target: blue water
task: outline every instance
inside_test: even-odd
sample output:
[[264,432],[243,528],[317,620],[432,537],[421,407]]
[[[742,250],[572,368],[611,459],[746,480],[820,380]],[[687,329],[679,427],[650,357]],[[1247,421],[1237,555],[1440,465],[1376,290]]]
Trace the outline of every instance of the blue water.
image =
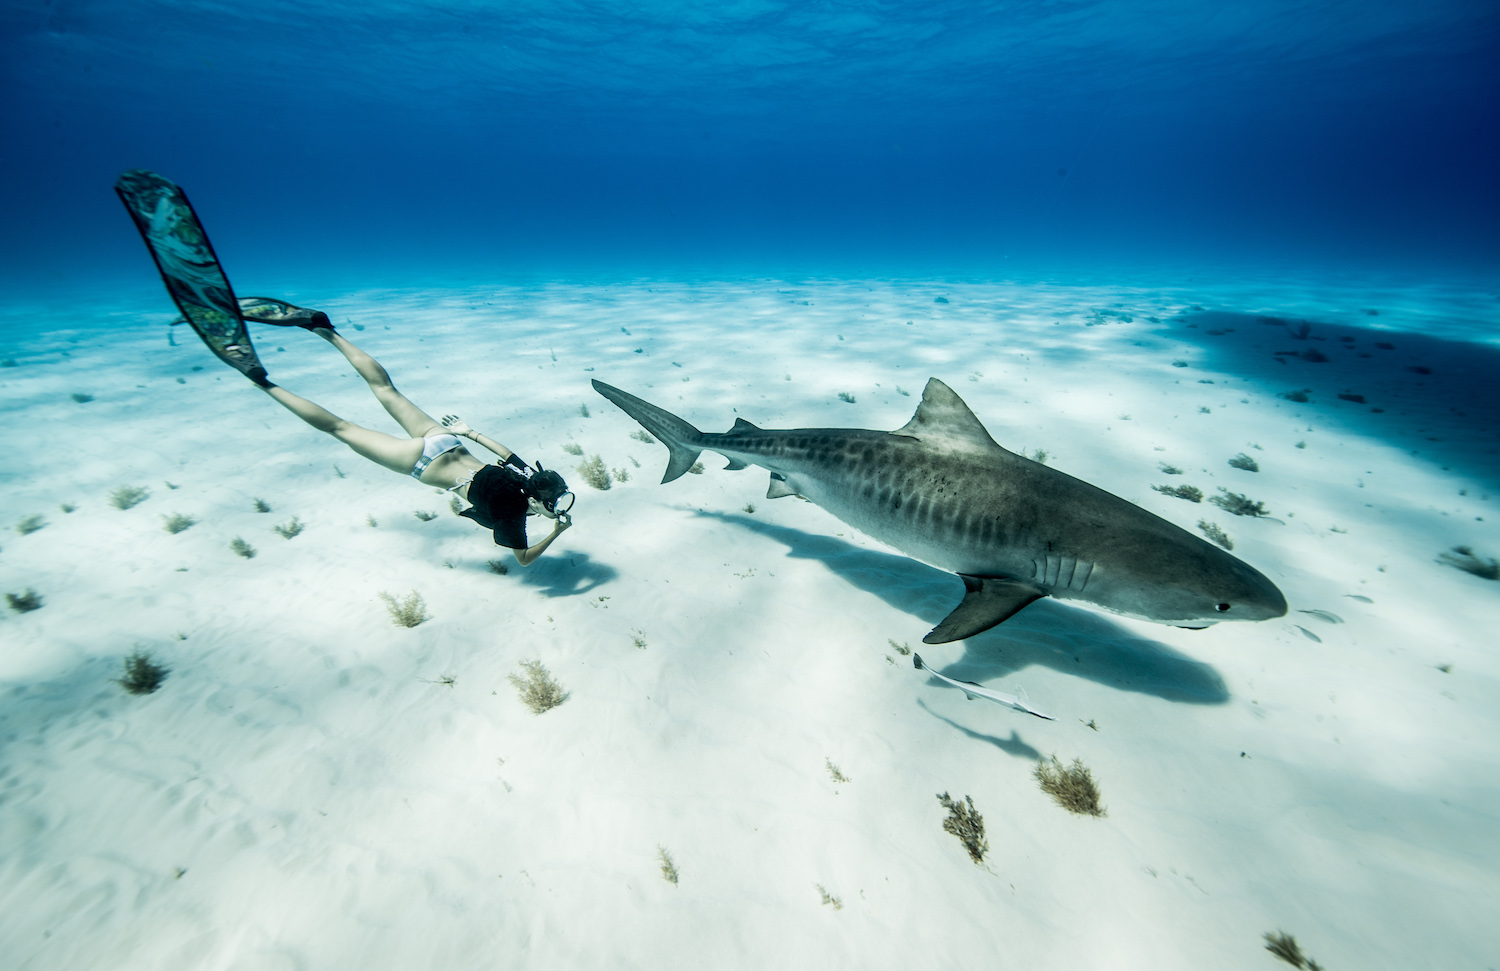
[[408,282],[432,276],[686,276],[746,273],[999,277],[1025,269],[1244,267],[1485,274],[1500,260],[1500,6],[1480,0],[1261,2],[786,3],[252,3],[10,0],[0,8],[0,212],[0,282],[11,294],[154,283],[136,235],[109,189],[126,167],[154,168],[187,188],[235,279]]

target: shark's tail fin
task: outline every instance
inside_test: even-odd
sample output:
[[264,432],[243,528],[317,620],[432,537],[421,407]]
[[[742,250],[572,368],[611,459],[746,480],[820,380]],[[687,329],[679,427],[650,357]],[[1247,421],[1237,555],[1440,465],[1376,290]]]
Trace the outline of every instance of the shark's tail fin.
[[913,657],[914,668],[918,670],[923,670],[925,666],[924,663],[919,654],[914,654]]
[[702,450],[701,439],[702,433],[688,422],[639,398],[598,380],[592,380],[592,385],[596,391],[617,405],[638,422],[649,432],[669,448],[670,457],[661,483],[670,482],[687,472],[697,460]]

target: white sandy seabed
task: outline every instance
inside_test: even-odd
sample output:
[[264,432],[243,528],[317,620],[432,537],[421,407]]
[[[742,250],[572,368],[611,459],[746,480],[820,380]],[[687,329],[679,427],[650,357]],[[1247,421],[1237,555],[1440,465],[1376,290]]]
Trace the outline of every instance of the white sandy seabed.
[[[1454,545],[1496,557],[1494,428],[1455,407],[1460,389],[1409,351],[1425,295],[759,281],[283,295],[325,308],[431,414],[454,412],[529,459],[562,469],[579,489],[575,526],[538,565],[497,576],[486,562],[507,555],[430,489],[364,462],[279,409],[176,327],[164,296],[87,321],[30,321],[34,337],[5,345],[2,522],[40,515],[45,526],[0,536],[0,587],[42,596],[42,608],[0,616],[0,951],[8,968],[1279,968],[1262,935],[1284,930],[1323,968],[1490,968],[1500,959],[1498,584],[1438,561]],[[896,554],[798,499],[765,500],[765,473],[708,470],[659,486],[666,452],[587,385],[598,376],[718,432],[740,415],[762,426],[900,427],[932,375],[952,385],[1001,441],[1188,527],[1209,519],[1286,592],[1291,612],[1280,620],[1182,631],[1046,601],[964,644],[918,644],[962,595],[957,579]],[[302,331],[258,327],[255,338],[274,379],[358,423],[396,430],[336,352]],[[1072,815],[1037,787],[1038,757],[1090,767],[1108,815]],[[916,671],[897,645],[917,646],[934,669],[1028,697],[1059,717],[1050,723],[963,696]],[[938,793],[973,797],[991,848],[980,866],[944,828]],[[569,693],[561,707],[533,715],[507,679],[526,658],[543,662]],[[1164,482],[1248,494],[1276,519],[1248,519],[1151,491]],[[148,651],[171,672],[158,692],[134,697],[114,682],[131,650]],[[629,475],[606,492],[583,486],[568,442]],[[422,596],[430,618],[413,629],[393,625],[380,594]],[[1249,317],[1184,318],[1192,306],[1315,320],[1311,335]],[[125,511],[107,499],[121,485],[149,488],[149,499]],[[289,540],[272,530],[295,516],[307,528]],[[176,535],[162,528],[170,513],[197,520]],[[1256,473],[1226,464],[1241,452],[1260,463]]]

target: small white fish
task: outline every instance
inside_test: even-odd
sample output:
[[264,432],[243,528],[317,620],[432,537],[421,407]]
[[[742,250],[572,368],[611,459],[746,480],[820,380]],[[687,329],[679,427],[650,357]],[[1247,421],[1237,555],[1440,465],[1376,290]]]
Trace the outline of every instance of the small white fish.
[[1032,708],[1015,696],[985,688],[973,682],[961,681],[949,678],[924,665],[920,655],[913,654],[914,666],[917,670],[925,670],[933,677],[965,692],[969,700],[978,697],[995,702],[1004,706],[1048,720],[1056,720],[1051,716]]
[[1331,624],[1336,624],[1343,623],[1342,618],[1335,614],[1329,611],[1318,609],[1304,609],[1298,611],[1317,618]]

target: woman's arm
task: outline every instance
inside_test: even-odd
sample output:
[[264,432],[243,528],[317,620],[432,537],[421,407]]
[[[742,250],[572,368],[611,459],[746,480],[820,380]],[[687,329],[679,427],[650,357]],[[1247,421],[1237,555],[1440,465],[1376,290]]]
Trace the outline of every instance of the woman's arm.
[[454,415],[448,415],[443,418],[443,425],[455,435],[468,438],[497,455],[502,462],[509,459],[513,454],[511,450],[472,429],[466,422]]
[[522,567],[528,566],[543,554],[546,550],[559,535],[571,526],[571,520],[564,517],[554,520],[553,530],[546,538],[526,550],[513,550],[516,559]]

